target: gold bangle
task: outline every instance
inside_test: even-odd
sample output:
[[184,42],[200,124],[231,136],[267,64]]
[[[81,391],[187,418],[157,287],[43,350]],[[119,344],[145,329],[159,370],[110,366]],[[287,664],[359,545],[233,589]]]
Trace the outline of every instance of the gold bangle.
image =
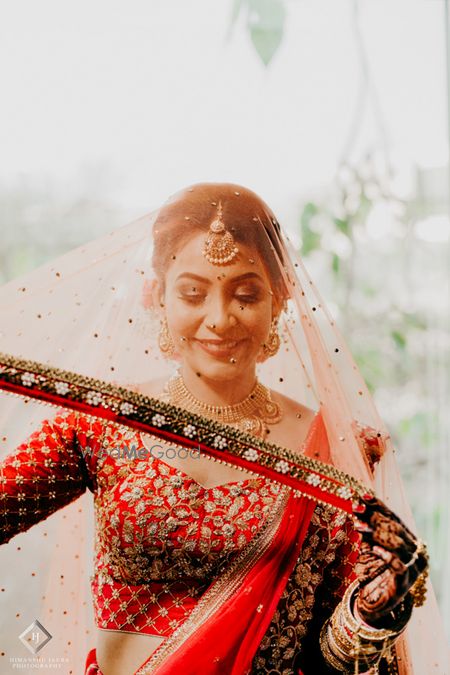
[[354,674],[354,661],[351,662],[342,660],[334,654],[330,645],[329,638],[329,622],[326,620],[321,630],[319,642],[322,654],[326,663],[339,672],[350,675]]
[[358,633],[361,640],[373,642],[385,641],[386,639],[395,638],[401,633],[394,631],[390,629],[378,628],[373,627],[354,616],[352,603],[353,601],[353,596],[358,594],[359,588],[359,581],[355,581],[347,588],[342,601],[342,606],[343,620],[345,625],[352,634]]
[[335,609],[330,619],[325,623],[322,633],[322,641],[328,650],[325,659],[329,656],[328,651],[332,655],[331,660],[340,661],[346,668],[361,662],[369,668],[375,666],[383,656],[390,652],[396,640],[406,626],[406,624],[399,630],[372,627],[363,621],[362,617],[355,615],[356,611],[355,602],[360,587],[359,582],[355,581],[347,589],[342,600]]
[[331,623],[329,623],[327,632],[328,644],[334,654],[340,658],[344,662],[351,664],[354,662],[355,652],[353,643],[346,644],[346,642],[342,643],[340,640],[340,634],[334,631]]
[[340,672],[343,673],[354,675],[355,671],[355,666],[359,667],[361,663],[364,667],[364,671],[372,668],[377,665],[383,653],[377,652],[369,654],[362,649],[358,638],[355,643],[351,643],[351,649],[349,653],[345,652],[338,648],[335,641],[335,636],[331,627],[331,623],[329,619],[324,625],[322,629],[320,643],[323,655],[328,664]]

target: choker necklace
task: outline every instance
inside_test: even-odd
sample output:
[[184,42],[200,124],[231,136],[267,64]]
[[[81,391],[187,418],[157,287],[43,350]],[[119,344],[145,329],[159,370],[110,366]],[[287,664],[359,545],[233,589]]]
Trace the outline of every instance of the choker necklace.
[[282,411],[279,405],[271,399],[270,390],[257,380],[253,389],[245,399],[235,404],[221,406],[208,404],[195,398],[186,386],[182,375],[179,374],[168,380],[166,387],[168,402],[192,412],[229,425],[264,439],[267,431],[265,424],[274,424],[280,421],[282,417]]

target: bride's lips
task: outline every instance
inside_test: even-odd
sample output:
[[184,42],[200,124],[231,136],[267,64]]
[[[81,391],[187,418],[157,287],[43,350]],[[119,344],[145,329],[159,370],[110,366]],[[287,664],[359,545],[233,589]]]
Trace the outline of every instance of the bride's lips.
[[194,338],[193,341],[196,343],[207,353],[214,356],[228,356],[236,350],[244,341],[244,339],[234,340],[203,340]]

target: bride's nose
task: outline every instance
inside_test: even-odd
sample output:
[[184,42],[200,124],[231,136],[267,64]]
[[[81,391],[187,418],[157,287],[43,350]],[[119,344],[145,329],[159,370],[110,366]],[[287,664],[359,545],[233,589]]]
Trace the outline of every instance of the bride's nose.
[[231,327],[235,326],[237,322],[237,319],[231,311],[229,304],[222,299],[218,298],[211,302],[204,319],[206,327],[218,333],[224,333]]

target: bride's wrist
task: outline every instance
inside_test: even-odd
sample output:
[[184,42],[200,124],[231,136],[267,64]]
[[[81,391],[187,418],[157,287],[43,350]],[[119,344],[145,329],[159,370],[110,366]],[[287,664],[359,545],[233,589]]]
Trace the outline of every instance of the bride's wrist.
[[372,614],[360,607],[360,596],[357,589],[354,594],[353,608],[352,612],[356,620],[360,622],[365,627],[369,629],[381,629],[401,630],[409,620],[412,610],[413,604],[409,595],[401,601],[391,610],[380,615],[380,613]]
[[390,611],[388,610],[383,611],[379,606],[376,611],[367,608],[367,604],[361,596],[361,588],[357,585],[352,595],[352,614],[362,625],[369,628],[380,629],[388,627],[389,623],[389,617]]

